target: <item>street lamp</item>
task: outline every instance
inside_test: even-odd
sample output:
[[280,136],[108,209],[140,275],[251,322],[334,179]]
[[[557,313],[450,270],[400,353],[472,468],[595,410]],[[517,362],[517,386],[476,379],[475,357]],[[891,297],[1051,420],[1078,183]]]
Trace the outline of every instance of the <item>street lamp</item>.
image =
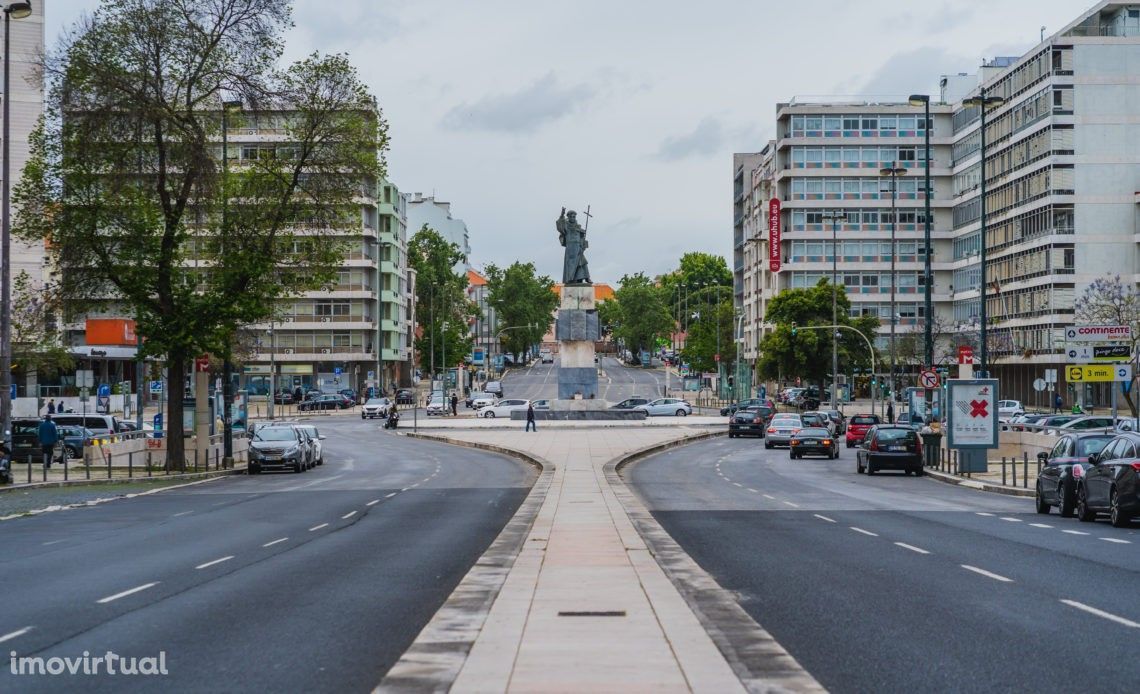
[[2,122],[2,199],[0,203],[0,215],[2,219],[0,235],[0,300],[0,420],[3,426],[0,438],[5,440],[11,430],[11,410],[12,406],[11,379],[12,338],[11,331],[11,269],[10,256],[11,252],[10,229],[10,94],[10,19],[24,19],[32,14],[32,3],[13,1],[3,5],[4,19],[3,101]]
[[[226,466],[233,466],[232,409],[233,398],[232,379],[233,367],[231,357],[233,334],[231,333],[228,338],[223,366],[223,424],[224,428],[223,447],[223,455]],[[221,105],[223,175],[222,180],[222,208],[221,241],[223,253],[225,241],[227,237],[227,214],[229,194],[228,163],[228,114],[232,111],[242,111],[243,103],[239,100],[224,100]]]
[[[833,262],[831,283],[832,287],[832,325],[838,325],[837,312],[837,258],[838,254],[837,231],[837,225],[839,221],[847,222],[848,218],[846,212],[832,210],[822,213],[822,219],[831,222],[832,230],[832,254]],[[837,335],[832,335],[832,388],[831,403],[833,408],[838,408],[838,395],[837,390],[838,372]]]
[[[924,243],[925,256],[924,260],[925,282],[924,307],[924,359],[926,368],[934,369],[934,351],[932,327],[933,314],[932,301],[933,283],[932,266],[931,229],[932,225],[930,169],[931,165],[930,154],[930,143],[932,126],[930,114],[930,96],[917,94],[909,96],[909,103],[913,106],[924,106],[924,131],[925,135],[924,164],[924,198],[925,202]],[[924,418],[928,420],[932,415],[933,394],[931,389],[925,389],[925,409]]]
[[890,394],[893,412],[893,402],[896,392],[896,379],[895,375],[896,367],[896,287],[897,283],[896,268],[897,200],[897,178],[906,174],[907,170],[896,166],[893,161],[891,166],[880,169],[880,176],[890,178],[890,186],[892,210],[891,219],[891,261],[890,318]]
[[989,377],[987,326],[988,316],[986,297],[987,280],[986,271],[986,205],[985,201],[986,189],[986,141],[986,111],[999,107],[1005,103],[1003,96],[986,96],[986,87],[982,85],[979,96],[966,99],[962,102],[964,106],[976,107],[980,108],[980,222],[980,331],[981,367],[984,377]]

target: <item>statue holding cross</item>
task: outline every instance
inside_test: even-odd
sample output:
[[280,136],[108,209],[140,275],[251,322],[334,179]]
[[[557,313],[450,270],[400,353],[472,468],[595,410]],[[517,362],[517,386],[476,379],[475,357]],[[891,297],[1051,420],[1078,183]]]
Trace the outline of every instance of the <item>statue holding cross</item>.
[[[564,206],[562,212],[556,223],[560,244],[565,248],[563,279],[563,284],[591,284],[588,266],[584,251],[588,248],[588,242],[586,238],[586,230],[576,222],[576,212],[572,210],[568,212]],[[590,216],[587,208],[586,216]]]

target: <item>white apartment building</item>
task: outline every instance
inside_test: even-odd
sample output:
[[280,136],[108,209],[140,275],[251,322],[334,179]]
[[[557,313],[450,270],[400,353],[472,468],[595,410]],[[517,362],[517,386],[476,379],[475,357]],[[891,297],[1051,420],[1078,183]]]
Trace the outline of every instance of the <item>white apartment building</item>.
[[407,223],[412,235],[419,231],[425,224],[432,228],[447,240],[457,245],[464,258],[453,267],[455,274],[465,275],[470,268],[471,249],[468,230],[464,220],[452,217],[451,203],[439,200],[432,196],[425,196],[419,191],[410,196],[405,194],[407,213]]

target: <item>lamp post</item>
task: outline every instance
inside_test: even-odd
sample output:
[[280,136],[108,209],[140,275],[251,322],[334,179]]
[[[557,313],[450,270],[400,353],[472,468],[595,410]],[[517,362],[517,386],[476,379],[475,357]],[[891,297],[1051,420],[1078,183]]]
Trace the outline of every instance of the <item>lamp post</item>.
[[892,166],[881,169],[880,176],[890,177],[891,207],[892,211],[891,220],[891,259],[890,318],[890,399],[892,404],[896,393],[896,324],[897,320],[896,305],[896,287],[897,283],[896,266],[897,206],[897,178],[907,173],[906,169],[896,167],[892,161]]
[[[223,444],[224,465],[231,468],[233,464],[232,411],[233,398],[232,377],[233,367],[231,357],[233,335],[229,334],[223,366],[223,425],[224,429]],[[240,100],[222,101],[221,119],[222,125],[222,163],[223,167],[222,188],[223,199],[222,203],[221,246],[224,254],[224,246],[228,229],[227,211],[229,194],[228,165],[228,115],[231,110],[240,111],[243,105]]]
[[[832,254],[833,262],[831,283],[832,287],[832,325],[838,325],[837,310],[837,258],[838,254],[837,231],[837,225],[839,221],[847,222],[847,213],[833,210],[822,213],[822,219],[831,221],[832,231]],[[837,382],[838,376],[837,335],[832,334],[832,386],[831,403],[833,408],[838,408]]]
[[[934,351],[932,325],[933,318],[932,297],[933,288],[931,234],[932,223],[930,170],[931,166],[930,154],[930,142],[932,125],[930,114],[930,95],[915,95],[909,96],[909,103],[913,106],[924,106],[924,189],[925,210],[924,229],[924,265],[925,283],[924,306],[924,360],[926,368],[934,369]],[[932,390],[925,389],[925,408],[924,417],[928,422],[932,415]]]
[[368,240],[368,244],[377,246],[378,289],[377,320],[378,329],[377,366],[377,397],[383,397],[385,391],[384,380],[384,357],[383,352],[385,343],[383,322],[385,317],[383,293],[385,289],[383,266],[383,251],[394,246],[389,242]]
[[2,199],[0,203],[0,213],[2,220],[0,235],[0,306],[0,420],[2,424],[0,439],[6,440],[11,428],[11,411],[12,407],[11,380],[12,339],[11,330],[11,268],[10,257],[11,251],[10,228],[10,132],[10,20],[26,18],[32,14],[31,2],[9,2],[3,6],[4,18],[4,37],[2,131]]
[[964,106],[976,107],[980,108],[980,232],[980,309],[979,313],[980,323],[980,331],[981,369],[984,377],[989,377],[987,328],[988,318],[986,295],[987,284],[986,267],[987,247],[986,238],[986,170],[986,141],[986,110],[999,107],[1004,104],[1004,98],[999,96],[986,96],[986,87],[982,85],[979,96],[969,98],[963,101]]
[[269,396],[267,409],[268,417],[272,421],[274,417],[274,408],[276,393],[276,364],[275,360],[276,348],[275,319],[275,315],[268,331],[271,343],[270,346],[270,365],[271,369],[270,376]]

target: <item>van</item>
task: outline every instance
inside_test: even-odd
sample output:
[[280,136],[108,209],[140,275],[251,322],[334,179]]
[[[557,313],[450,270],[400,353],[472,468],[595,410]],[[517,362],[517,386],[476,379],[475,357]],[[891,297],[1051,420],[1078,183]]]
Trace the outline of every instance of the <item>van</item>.
[[53,421],[59,426],[67,425],[84,427],[97,434],[115,434],[122,431],[117,418],[112,415],[102,414],[88,414],[65,413],[52,416]]

